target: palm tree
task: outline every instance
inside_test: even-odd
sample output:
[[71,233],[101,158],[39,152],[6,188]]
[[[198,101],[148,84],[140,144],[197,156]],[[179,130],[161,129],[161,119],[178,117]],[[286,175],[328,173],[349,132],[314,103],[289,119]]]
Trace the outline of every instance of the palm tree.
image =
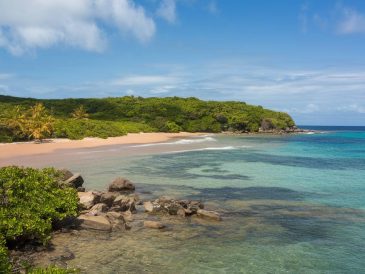
[[75,109],[74,110],[71,114],[72,118],[76,120],[88,119],[89,115],[86,111],[83,105],[81,105]]
[[0,124],[2,124],[5,128],[9,129],[12,133],[17,139],[21,139],[25,137],[26,119],[26,111],[22,108],[19,106],[15,106],[14,108],[8,111],[1,117],[0,118]]
[[27,119],[26,120],[26,131],[28,136],[40,142],[46,137],[50,135],[53,131],[54,119],[51,115],[49,115],[46,109],[42,103],[37,103],[37,104],[30,108]]

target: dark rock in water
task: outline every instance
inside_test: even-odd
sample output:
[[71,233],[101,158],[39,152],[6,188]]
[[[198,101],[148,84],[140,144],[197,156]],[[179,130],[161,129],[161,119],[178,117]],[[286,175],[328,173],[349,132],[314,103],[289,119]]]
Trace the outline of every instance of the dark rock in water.
[[112,226],[108,218],[104,216],[94,216],[84,215],[80,215],[77,219],[81,228],[88,229],[98,230],[103,231],[111,231],[112,227]]
[[165,227],[165,225],[160,222],[156,221],[144,221],[144,227],[149,228],[157,229],[161,229]]
[[77,190],[79,192],[85,192],[86,191],[85,187],[78,187]]
[[108,191],[111,192],[132,192],[136,189],[135,188],[134,184],[130,181],[124,178],[120,177],[119,177],[115,179],[114,180],[109,186]]
[[109,207],[111,207],[113,204],[114,200],[118,195],[118,193],[112,192],[105,192],[107,193],[102,193],[100,197],[100,202],[105,204]]
[[82,177],[80,174],[75,174],[69,178],[62,183],[63,184],[67,186],[73,187],[77,189],[77,188],[82,186],[84,182],[83,178]]
[[197,212],[197,216],[203,218],[217,221],[221,221],[222,220],[220,214],[214,211],[210,211],[202,209],[199,209]]

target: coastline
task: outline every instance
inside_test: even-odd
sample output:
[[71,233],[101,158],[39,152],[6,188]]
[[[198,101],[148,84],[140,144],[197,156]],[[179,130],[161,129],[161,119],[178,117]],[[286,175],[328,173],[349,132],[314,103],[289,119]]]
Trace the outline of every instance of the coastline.
[[96,138],[85,138],[81,140],[59,139],[48,139],[43,143],[39,144],[32,142],[4,143],[0,144],[0,161],[10,158],[27,156],[31,156],[37,154],[49,154],[62,149],[68,149],[91,148],[112,145],[143,144],[164,142],[172,139],[199,136],[205,133],[195,133],[181,132],[179,133],[130,133],[124,136],[116,137],[110,137],[106,139]]

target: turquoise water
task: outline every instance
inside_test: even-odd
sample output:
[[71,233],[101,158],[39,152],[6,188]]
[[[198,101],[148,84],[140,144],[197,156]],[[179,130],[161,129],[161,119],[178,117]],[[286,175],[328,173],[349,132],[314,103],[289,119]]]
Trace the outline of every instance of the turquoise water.
[[[169,273],[365,273],[365,128],[317,128],[320,133],[285,136],[229,136],[215,135],[144,146],[115,147],[108,151],[82,150],[68,163],[73,169],[82,173],[87,181],[87,187],[103,189],[114,176],[123,175],[136,182],[139,191],[155,197],[164,194],[177,197],[205,200],[208,207],[222,212],[224,220],[221,224],[209,223],[201,224],[195,220],[171,225],[173,232],[160,232],[138,236],[145,239],[143,252],[144,256],[132,255],[139,260],[122,261],[115,245],[120,243],[116,239],[104,245],[102,252],[115,254],[115,260],[104,260],[103,267],[97,266],[102,273],[122,273],[122,266],[130,272]],[[70,263],[76,266],[82,266],[86,272],[93,272],[95,267],[81,258]],[[143,266],[140,270],[136,265]]]

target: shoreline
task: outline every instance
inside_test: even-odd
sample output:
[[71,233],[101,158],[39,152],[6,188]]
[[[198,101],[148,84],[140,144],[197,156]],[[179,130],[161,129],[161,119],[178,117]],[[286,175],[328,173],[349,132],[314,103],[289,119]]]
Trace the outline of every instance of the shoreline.
[[114,145],[141,144],[158,143],[168,141],[172,139],[181,138],[201,136],[207,133],[195,133],[181,132],[179,133],[130,133],[126,135],[118,137],[110,137],[106,139],[96,138],[85,138],[81,140],[59,139],[48,139],[43,143],[28,142],[6,143],[0,144],[0,161],[11,158],[53,153],[58,150],[67,149],[71,149],[90,148]]

